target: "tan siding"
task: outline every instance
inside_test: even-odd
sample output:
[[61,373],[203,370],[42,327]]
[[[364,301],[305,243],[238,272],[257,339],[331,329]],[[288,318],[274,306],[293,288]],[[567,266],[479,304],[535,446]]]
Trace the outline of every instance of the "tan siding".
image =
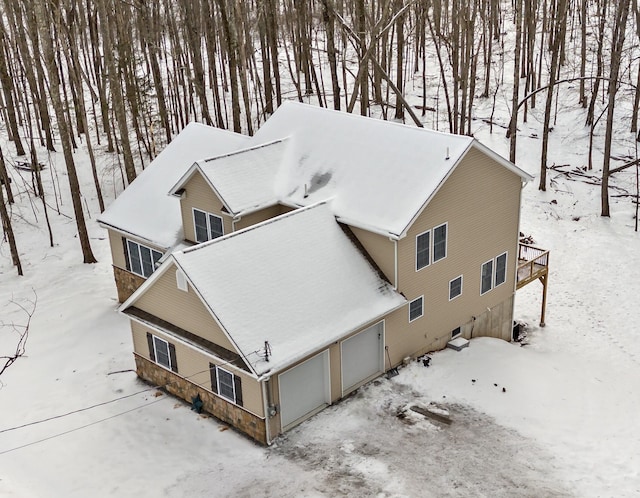
[[[211,391],[211,379],[209,371],[209,362],[216,364],[216,360],[208,356],[204,353],[177,340],[169,335],[144,326],[132,320],[131,325],[135,352],[149,360],[149,349],[146,334],[149,332],[175,345],[178,374],[195,384]],[[254,378],[230,365],[224,365],[223,368],[240,377],[242,381],[243,408],[258,416],[264,416],[261,387],[259,382]]]
[[187,292],[177,289],[175,265],[171,264],[170,268],[135,302],[135,306],[179,327],[232,351],[236,350],[204,305],[190,285]]
[[[512,297],[515,291],[515,260],[517,252],[521,178],[473,148],[463,160],[410,229],[407,236],[398,242],[399,274],[399,289],[410,301],[424,294],[424,316],[408,324],[408,306],[393,315],[392,321],[405,331],[401,340],[393,347],[404,352],[439,349],[445,345],[451,331],[461,325],[471,330],[474,315],[478,320],[487,310],[499,306],[498,316],[503,316],[502,307],[505,302],[508,310],[512,310]],[[448,222],[448,241],[446,258],[415,272],[415,251],[416,235]],[[482,263],[503,253],[508,252],[506,282],[480,297],[480,276]],[[463,274],[463,294],[452,301],[448,300],[449,281]],[[504,337],[507,326],[500,322],[500,335]],[[476,323],[475,329],[483,329],[486,335],[491,331]],[[392,330],[391,323],[386,330]],[[397,340],[392,336],[390,342]]]
[[282,210],[280,205],[276,205],[258,211],[242,217],[235,223],[235,229],[238,230],[248,227],[267,220],[282,214]]
[[120,233],[109,229],[108,232],[113,264],[115,266],[124,269],[126,268],[126,264],[123,244],[122,240],[123,238]]
[[394,242],[387,237],[357,228],[353,227],[350,228],[371,257],[382,271],[389,281],[393,283],[395,278],[395,255]]
[[341,349],[339,343],[333,343],[329,349],[330,374],[331,392],[331,401],[332,403],[338,400],[342,395],[341,359]]
[[195,232],[193,216],[193,208],[195,208],[221,217],[223,221],[223,229],[225,234],[232,232],[231,217],[222,211],[223,204],[200,173],[196,172],[185,186],[185,195],[181,202],[181,210],[185,239],[190,241],[195,242]]

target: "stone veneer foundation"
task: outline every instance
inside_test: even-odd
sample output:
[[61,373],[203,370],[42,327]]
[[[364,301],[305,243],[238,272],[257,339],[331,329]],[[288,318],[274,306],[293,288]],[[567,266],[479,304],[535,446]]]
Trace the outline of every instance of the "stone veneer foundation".
[[114,277],[115,279],[118,296],[118,301],[122,303],[128,299],[146,280],[146,279],[128,271],[115,266],[113,266]]
[[267,445],[266,436],[265,420],[227,401],[205,389],[185,379],[179,375],[165,369],[145,358],[134,353],[137,375],[144,380],[156,386],[162,386],[170,393],[191,403],[193,398],[199,394],[203,404],[203,410],[224,422],[229,424],[263,445]]

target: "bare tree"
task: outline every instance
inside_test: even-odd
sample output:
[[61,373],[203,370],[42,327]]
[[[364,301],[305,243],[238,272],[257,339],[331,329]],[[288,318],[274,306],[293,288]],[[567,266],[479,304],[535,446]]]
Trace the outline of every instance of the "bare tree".
[[16,335],[15,346],[10,352],[0,354],[0,376],[14,363],[25,354],[30,324],[32,318],[35,312],[37,303],[37,295],[34,290],[34,299],[28,301],[27,306],[21,304],[14,299],[9,302],[22,310],[26,315],[26,319],[25,323],[17,324],[12,322],[7,323],[0,319],[0,331],[8,329]]

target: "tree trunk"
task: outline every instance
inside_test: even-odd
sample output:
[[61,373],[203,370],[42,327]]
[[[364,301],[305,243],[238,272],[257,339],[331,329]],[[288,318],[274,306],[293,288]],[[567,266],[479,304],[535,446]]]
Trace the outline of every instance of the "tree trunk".
[[615,21],[613,28],[613,33],[611,43],[611,62],[608,89],[608,103],[604,153],[603,164],[601,188],[601,216],[610,217],[609,195],[608,193],[609,183],[609,174],[611,155],[611,151],[613,136],[613,126],[615,106],[615,100],[618,88],[618,81],[620,66],[620,59],[623,51],[630,0],[620,0],[616,8]]
[[40,1],[35,0],[32,6],[36,15],[38,30],[43,50],[43,55],[49,78],[49,93],[55,112],[67,171],[75,217],[83,256],[84,263],[97,263],[92,251],[86,226],[81,200],[80,189],[70,141],[68,125],[59,92],[60,80],[54,52],[50,27],[50,19],[47,14],[51,14],[53,19],[59,19],[59,13],[55,11],[55,6],[47,10]]

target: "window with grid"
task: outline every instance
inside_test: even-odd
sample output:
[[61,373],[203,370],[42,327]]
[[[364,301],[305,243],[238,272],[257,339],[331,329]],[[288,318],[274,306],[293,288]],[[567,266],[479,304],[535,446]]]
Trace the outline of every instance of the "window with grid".
[[463,281],[462,275],[450,281],[449,286],[449,300],[452,300],[461,295],[462,291],[462,279]]
[[410,302],[409,307],[409,323],[423,316],[423,296],[422,296]]
[[221,217],[214,214],[208,213],[194,208],[193,211],[195,234],[195,238],[197,242],[203,242],[214,239],[223,235],[224,235],[223,225],[223,221]]
[[162,253],[133,241],[126,239],[126,245],[127,251],[125,255],[127,259],[128,269],[133,273],[146,278],[150,276],[155,270],[157,264],[162,257]]

